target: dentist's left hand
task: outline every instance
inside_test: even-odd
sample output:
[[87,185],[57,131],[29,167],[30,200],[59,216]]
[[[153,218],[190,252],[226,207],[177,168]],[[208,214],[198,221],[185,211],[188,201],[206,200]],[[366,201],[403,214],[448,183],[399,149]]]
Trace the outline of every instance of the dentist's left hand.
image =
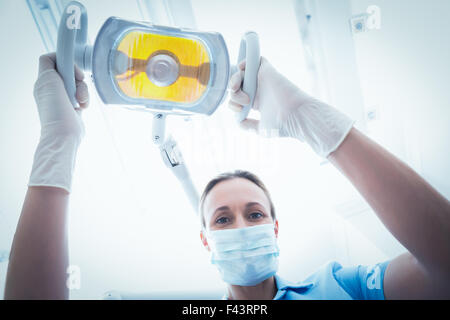
[[39,74],[34,86],[34,96],[37,106],[41,125],[40,140],[34,156],[34,160],[28,186],[47,186],[61,188],[70,193],[73,173],[78,148],[84,135],[84,125],[81,118],[81,112],[89,105],[89,97],[88,88],[84,80],[84,74],[79,68],[75,66],[76,96],[80,108],[75,110],[69,99],[62,79],[56,69],[56,57],[55,52],[40,56],[39,63]]

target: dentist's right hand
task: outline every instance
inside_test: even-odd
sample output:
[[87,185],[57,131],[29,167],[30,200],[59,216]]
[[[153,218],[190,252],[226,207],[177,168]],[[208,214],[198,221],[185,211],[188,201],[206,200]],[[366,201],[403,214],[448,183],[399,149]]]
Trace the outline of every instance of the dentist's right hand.
[[82,110],[88,106],[89,98],[87,85],[83,81],[83,73],[75,67],[76,97],[81,109],[75,110],[68,97],[62,78],[56,70],[56,54],[52,53],[41,56],[39,60],[39,74],[34,86],[34,95],[39,115],[41,127],[40,139],[36,150],[27,192],[11,247],[5,286],[4,299],[24,300],[35,299],[44,300],[69,299],[69,288],[67,284],[67,272],[69,265],[68,240],[68,205],[70,194],[72,177],[77,151],[84,134],[84,128],[80,115]]
[[34,160],[28,186],[47,186],[61,188],[70,193],[71,189],[72,176],[75,164],[77,151],[84,134],[84,126],[81,117],[81,111],[87,107],[89,103],[88,87],[84,81],[84,74],[79,68],[75,66],[76,96],[80,108],[75,110],[69,99],[62,79],[56,69],[56,57],[55,52],[40,56],[39,63],[39,74],[34,86],[34,96],[37,106],[41,125],[40,140],[34,156]]
[[[260,112],[260,120],[250,119],[243,120],[239,125],[244,129],[253,130],[264,136],[273,136],[274,129],[278,137],[290,137],[307,142],[318,155],[325,158],[332,152],[336,150],[350,131],[353,125],[354,121],[336,109],[308,95],[296,86],[276,70],[265,58],[262,56],[258,74],[256,94],[252,108]],[[229,83],[230,95],[229,107],[234,111],[240,112],[243,105],[249,104],[250,98],[241,89],[245,67],[245,60],[238,65],[239,71],[232,76]]]

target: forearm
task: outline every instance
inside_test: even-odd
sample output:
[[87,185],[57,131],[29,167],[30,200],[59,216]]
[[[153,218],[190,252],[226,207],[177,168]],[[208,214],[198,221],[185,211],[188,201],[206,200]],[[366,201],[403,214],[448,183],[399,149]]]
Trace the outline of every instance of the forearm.
[[27,193],[12,245],[5,289],[5,299],[68,299],[69,295],[66,283],[66,272],[68,265],[67,216],[69,194],[64,189],[49,187],[30,187]]
[[384,224],[392,233],[430,273],[442,275],[449,277],[450,263],[450,203],[409,167],[383,148],[355,129],[352,130],[337,150],[327,158],[348,178],[367,201]]

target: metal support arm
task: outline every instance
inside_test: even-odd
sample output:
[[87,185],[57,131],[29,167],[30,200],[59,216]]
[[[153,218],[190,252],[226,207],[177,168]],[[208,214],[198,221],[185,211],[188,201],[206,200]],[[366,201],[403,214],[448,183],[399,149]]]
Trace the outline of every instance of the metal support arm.
[[199,195],[192,181],[187,167],[185,163],[181,152],[172,136],[170,134],[166,139],[165,125],[166,115],[161,113],[156,113],[153,119],[152,139],[154,143],[159,146],[161,156],[165,164],[174,174],[181,184],[196,214],[198,213]]

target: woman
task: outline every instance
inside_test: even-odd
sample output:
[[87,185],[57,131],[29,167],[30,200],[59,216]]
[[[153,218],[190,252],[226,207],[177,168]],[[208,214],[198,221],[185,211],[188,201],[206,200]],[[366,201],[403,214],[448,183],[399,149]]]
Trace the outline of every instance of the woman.
[[[253,108],[260,112],[260,121],[246,119],[241,123],[242,127],[270,137],[274,130],[277,136],[288,137],[307,142],[317,154],[327,159],[349,179],[371,206],[380,219],[395,237],[408,249],[406,253],[370,268],[363,267],[343,268],[337,263],[330,264],[302,283],[289,283],[277,276],[277,246],[278,224],[268,191],[255,175],[245,172],[237,172],[220,176],[208,184],[201,199],[201,216],[203,220],[201,239],[205,247],[212,252],[212,262],[216,264],[228,286],[227,299],[413,299],[450,298],[450,203],[406,165],[353,127],[353,121],[335,109],[307,95],[281,75],[263,57],[258,76],[258,88]],[[66,274],[68,263],[67,240],[67,208],[76,153],[84,132],[79,110],[74,110],[65,92],[63,83],[55,68],[55,54],[40,57],[39,75],[34,91],[41,123],[41,138],[36,151],[27,194],[12,246],[5,290],[5,299],[67,299]],[[231,96],[230,107],[236,112],[249,102],[248,96],[240,90],[245,63],[240,63],[240,70],[230,81]],[[88,106],[89,97],[82,73],[76,68],[75,76],[77,84],[76,96],[82,110]]]

